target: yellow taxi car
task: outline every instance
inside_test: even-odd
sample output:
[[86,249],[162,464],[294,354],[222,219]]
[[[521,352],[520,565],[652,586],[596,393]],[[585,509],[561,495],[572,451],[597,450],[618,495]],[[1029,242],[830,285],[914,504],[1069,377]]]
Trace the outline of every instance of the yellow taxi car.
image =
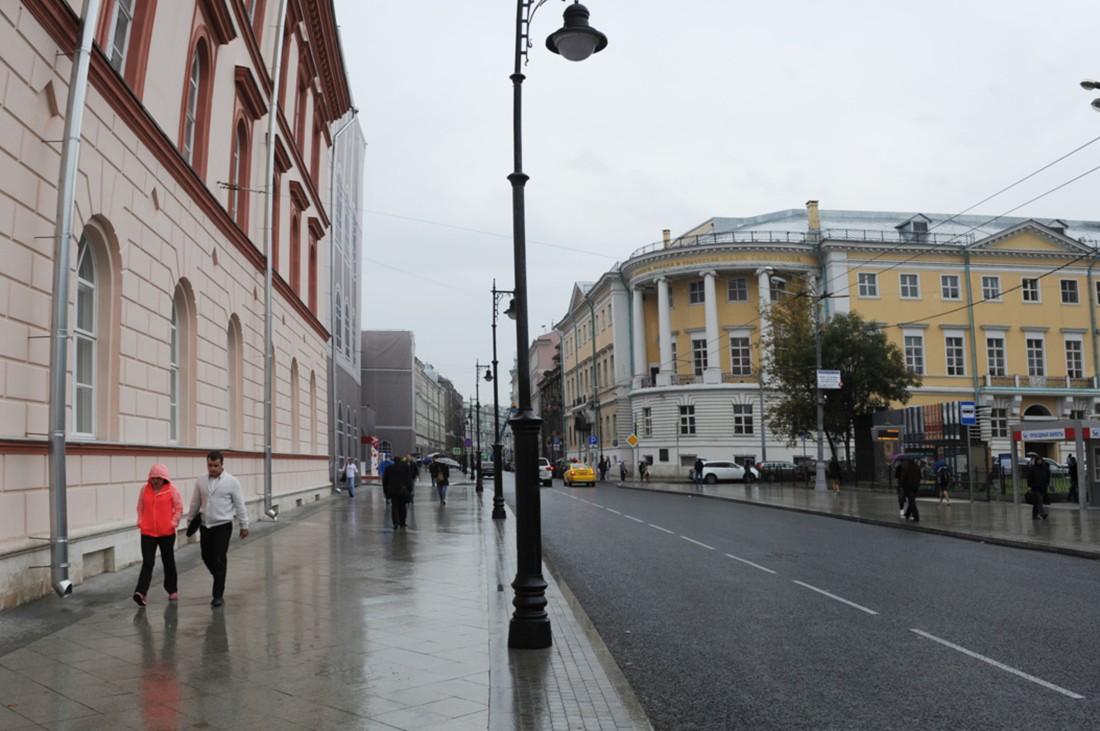
[[596,481],[595,471],[588,465],[583,463],[575,462],[568,465],[564,471],[563,478],[565,486],[571,486],[577,483],[595,485]]

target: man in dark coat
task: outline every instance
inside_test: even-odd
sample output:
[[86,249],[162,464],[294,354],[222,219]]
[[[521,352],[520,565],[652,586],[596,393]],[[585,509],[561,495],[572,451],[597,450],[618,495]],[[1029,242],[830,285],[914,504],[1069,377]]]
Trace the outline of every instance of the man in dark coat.
[[1035,455],[1027,480],[1028,487],[1035,493],[1035,499],[1032,509],[1032,519],[1046,519],[1048,515],[1045,505],[1051,475],[1049,466],[1043,458]]
[[900,482],[906,502],[904,517],[919,523],[919,512],[917,506],[916,499],[922,476],[922,469],[918,460],[912,459],[903,461],[900,470]]
[[404,458],[399,458],[383,473],[383,493],[391,503],[391,513],[394,528],[406,527],[407,515],[407,497],[411,492],[412,472],[411,467]]

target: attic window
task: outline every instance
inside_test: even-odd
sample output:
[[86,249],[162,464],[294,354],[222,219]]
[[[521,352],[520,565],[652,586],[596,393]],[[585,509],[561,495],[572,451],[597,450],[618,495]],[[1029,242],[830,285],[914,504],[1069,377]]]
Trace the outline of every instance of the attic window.
[[915,220],[911,222],[911,229],[913,233],[920,234],[924,234],[928,233],[928,225],[927,221],[919,221]]
[[1061,235],[1065,235],[1066,231],[1066,225],[1064,221],[1059,220],[1055,220],[1048,223],[1048,228],[1057,233]]

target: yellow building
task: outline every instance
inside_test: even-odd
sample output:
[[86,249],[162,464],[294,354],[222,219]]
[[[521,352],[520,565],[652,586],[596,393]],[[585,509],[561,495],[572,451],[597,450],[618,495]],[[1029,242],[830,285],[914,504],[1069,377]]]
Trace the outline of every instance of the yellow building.
[[982,435],[994,453],[1009,450],[1008,423],[1019,420],[1092,417],[1100,400],[1096,311],[1100,290],[1095,274],[1100,222],[929,214],[821,210],[813,200],[806,207],[746,218],[713,218],[674,240],[666,230],[663,240],[640,249],[594,283],[575,286],[567,315],[556,325],[563,342],[566,454],[596,460],[605,454],[633,465],[646,458],[655,477],[684,477],[696,457],[790,459],[814,444],[791,444],[767,431],[768,376],[761,373],[760,337],[767,329],[769,303],[783,292],[809,289],[824,294],[824,316],[852,311],[881,324],[891,341],[904,350],[908,366],[923,375],[923,385],[912,393],[911,405],[967,400],[982,406]]

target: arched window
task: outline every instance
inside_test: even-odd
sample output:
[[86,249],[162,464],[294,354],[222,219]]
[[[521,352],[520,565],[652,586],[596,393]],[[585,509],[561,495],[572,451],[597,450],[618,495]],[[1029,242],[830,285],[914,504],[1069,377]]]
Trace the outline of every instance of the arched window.
[[296,359],[292,359],[290,371],[291,428],[291,451],[295,453],[300,452],[300,404],[299,371],[298,364]]
[[343,337],[342,322],[343,312],[340,286],[337,284],[335,299],[335,306],[334,321],[332,325],[333,335],[335,339],[335,352],[343,352]]
[[116,0],[110,25],[110,35],[107,43],[106,50],[111,66],[121,74],[124,70],[134,14],[133,10],[134,0]]
[[95,436],[97,339],[98,325],[97,301],[98,274],[93,247],[85,234],[79,242],[78,252],[76,304],[74,338],[75,352],[73,374],[73,433],[85,436]]
[[249,182],[248,167],[250,162],[248,134],[244,120],[239,120],[235,134],[231,158],[228,213],[241,229],[247,233],[248,226],[247,217],[248,188]]
[[315,453],[317,446],[317,429],[318,417],[317,410],[318,406],[317,399],[317,388],[316,373],[311,372],[310,376],[309,397],[309,441],[310,453]]
[[198,123],[199,101],[201,88],[202,62],[200,53],[197,49],[192,58],[188,78],[186,99],[184,113],[184,128],[182,149],[185,160],[190,164],[194,165],[194,145],[196,129]]
[[226,443],[234,447],[239,447],[242,442],[242,429],[243,425],[242,410],[243,364],[243,345],[241,325],[238,316],[232,315],[227,329],[226,364],[226,420],[227,436]]
[[344,298],[344,323],[345,353],[350,359],[353,348],[352,343],[351,316],[350,303],[347,297]]
[[343,411],[342,401],[338,401],[336,411],[335,443],[331,448],[336,457],[337,464],[342,464],[345,460],[345,456],[342,448],[344,444],[344,421],[342,417]]
[[169,383],[169,440],[173,442],[179,442],[180,438],[179,409],[180,387],[179,356],[180,347],[179,336],[179,315],[176,303],[174,300],[171,308],[170,336]]

